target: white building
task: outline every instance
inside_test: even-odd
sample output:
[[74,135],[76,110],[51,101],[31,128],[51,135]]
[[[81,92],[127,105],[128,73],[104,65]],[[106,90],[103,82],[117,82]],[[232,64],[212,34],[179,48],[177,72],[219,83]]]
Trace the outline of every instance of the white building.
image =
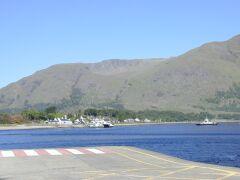
[[145,119],[144,122],[146,123],[150,123],[152,121],[148,119]]
[[126,123],[134,123],[135,119],[127,119],[123,121]]
[[137,122],[140,122],[140,119],[137,118],[133,121]]
[[62,117],[62,119],[58,118],[53,119],[55,120],[49,120],[45,122],[46,124],[55,125],[72,125],[73,124],[71,120],[67,119],[63,119]]
[[58,122],[60,122],[60,125],[72,125],[73,124],[71,120],[67,119],[62,119]]

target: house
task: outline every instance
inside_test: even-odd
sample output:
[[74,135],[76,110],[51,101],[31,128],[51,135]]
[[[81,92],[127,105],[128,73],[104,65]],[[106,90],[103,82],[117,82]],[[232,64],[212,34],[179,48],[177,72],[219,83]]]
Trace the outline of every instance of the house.
[[59,123],[60,121],[60,125],[72,125],[73,124],[71,120],[67,119],[60,119]]
[[126,123],[134,123],[135,120],[133,119],[127,119],[123,121]]
[[140,119],[137,118],[133,121],[137,122],[140,122]]
[[51,120],[45,121],[46,124],[53,125],[72,125],[73,124],[71,120],[62,118],[63,119],[57,118],[53,119],[55,120]]
[[150,123],[152,121],[148,119],[145,119],[144,122],[146,123]]

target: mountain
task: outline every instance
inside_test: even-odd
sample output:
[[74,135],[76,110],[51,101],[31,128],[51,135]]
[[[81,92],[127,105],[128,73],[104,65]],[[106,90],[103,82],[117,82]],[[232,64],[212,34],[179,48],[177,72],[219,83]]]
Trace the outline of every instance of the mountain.
[[[86,64],[79,63],[73,64],[59,64],[37,72],[29,77],[24,78],[1,89],[0,90],[0,110],[5,111],[14,111],[21,110],[25,108],[35,108],[42,109],[52,105],[56,105],[59,109],[67,111],[77,110],[81,108],[95,107],[96,108],[122,108],[136,110],[154,109],[157,110],[177,110],[187,112],[203,110],[207,108],[218,111],[220,106],[227,106],[221,102],[212,101],[221,92],[228,92],[230,88],[240,83],[240,34],[227,41],[207,43],[180,56],[166,59],[148,59],[126,60],[106,60],[98,63]],[[238,101],[238,95],[232,99]]]

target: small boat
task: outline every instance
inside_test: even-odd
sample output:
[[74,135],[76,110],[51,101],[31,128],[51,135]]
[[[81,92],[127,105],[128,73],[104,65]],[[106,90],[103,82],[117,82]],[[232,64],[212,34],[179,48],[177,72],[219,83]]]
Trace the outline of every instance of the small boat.
[[104,122],[103,125],[104,128],[110,128],[115,126],[109,122]]
[[206,117],[204,121],[200,123],[195,124],[198,125],[218,125],[218,123],[216,122],[209,121],[207,117]]

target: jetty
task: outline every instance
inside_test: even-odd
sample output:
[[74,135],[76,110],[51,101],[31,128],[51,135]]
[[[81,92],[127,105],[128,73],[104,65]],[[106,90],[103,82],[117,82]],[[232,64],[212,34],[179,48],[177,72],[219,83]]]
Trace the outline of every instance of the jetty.
[[154,152],[131,147],[121,146],[122,147],[117,146],[115,147],[85,147],[63,148],[51,149],[5,150],[0,150],[0,180],[42,180],[49,179],[53,180],[78,179],[87,179],[87,180],[102,179],[165,179],[163,180],[182,179],[186,180],[193,179],[209,180],[212,179],[223,180],[227,179],[232,180],[236,180],[240,179],[240,169],[238,168],[226,167],[188,161],[169,156]]

